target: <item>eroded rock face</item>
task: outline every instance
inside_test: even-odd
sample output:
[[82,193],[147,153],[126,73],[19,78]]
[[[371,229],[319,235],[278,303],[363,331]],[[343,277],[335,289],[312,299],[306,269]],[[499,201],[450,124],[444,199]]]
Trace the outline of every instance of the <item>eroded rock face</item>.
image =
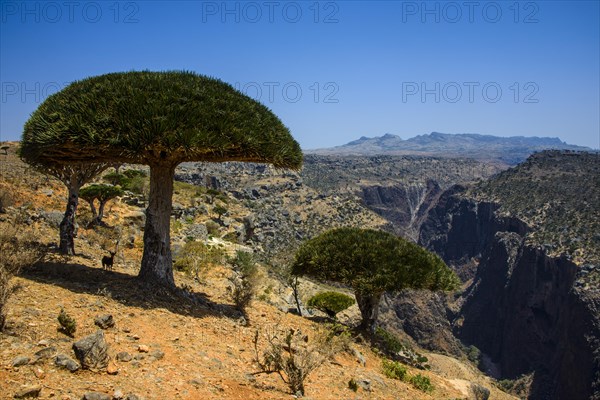
[[380,324],[385,328],[404,332],[414,339],[419,345],[425,349],[459,357],[462,353],[459,340],[453,334],[450,322],[449,311],[445,295],[427,291],[405,290],[395,295],[385,295],[380,306]]
[[578,282],[582,269],[565,257],[549,257],[543,249],[526,243],[527,225],[515,218],[500,218],[495,215],[496,205],[489,203],[479,203],[459,196],[463,189],[455,187],[442,195],[436,208],[432,209],[420,233],[421,244],[436,252],[450,265],[460,270],[471,261],[478,265],[470,274],[463,274],[463,279],[473,277],[473,282],[464,295],[464,302],[455,320],[454,332],[465,344],[477,346],[495,365],[498,377],[511,379],[525,373],[534,373],[530,399],[600,399],[600,293]]
[[400,184],[389,186],[376,185],[374,186],[365,186],[361,188],[360,195],[366,206],[387,220],[391,222],[395,232],[403,236],[416,239],[420,225],[429,210],[438,198],[442,191],[439,185],[433,180],[429,180],[424,184]]

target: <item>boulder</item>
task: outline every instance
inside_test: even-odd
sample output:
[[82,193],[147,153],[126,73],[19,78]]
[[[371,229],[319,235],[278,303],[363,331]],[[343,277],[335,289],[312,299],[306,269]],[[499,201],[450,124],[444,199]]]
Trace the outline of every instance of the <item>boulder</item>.
[[73,349],[79,361],[84,369],[103,369],[107,367],[109,359],[108,352],[108,346],[105,340],[103,330],[99,330],[95,333],[85,337],[73,344]]

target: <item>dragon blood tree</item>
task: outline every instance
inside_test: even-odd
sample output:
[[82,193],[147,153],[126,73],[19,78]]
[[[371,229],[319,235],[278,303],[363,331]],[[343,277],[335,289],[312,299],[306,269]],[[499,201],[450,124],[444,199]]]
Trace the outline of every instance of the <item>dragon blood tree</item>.
[[44,101],[26,123],[21,144],[21,157],[28,162],[61,165],[84,162],[93,163],[121,163],[144,164],[150,166],[150,189],[144,236],[144,250],[139,277],[144,281],[174,288],[169,232],[172,203],[174,170],[179,163],[190,161],[215,162],[235,161],[268,163],[281,168],[299,169],[302,163],[302,153],[300,147],[280,120],[266,107],[220,80],[185,71],[152,72],[147,70],[121,73],[112,73],[76,81]]

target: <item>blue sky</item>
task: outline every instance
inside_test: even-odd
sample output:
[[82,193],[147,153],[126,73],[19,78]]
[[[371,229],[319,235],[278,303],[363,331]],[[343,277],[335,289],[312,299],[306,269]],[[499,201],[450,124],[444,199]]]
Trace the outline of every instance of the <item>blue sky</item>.
[[140,1],[45,1],[29,2],[1,0],[0,5],[0,79],[1,85],[0,140],[19,140],[26,119],[45,98],[74,80],[109,72],[132,70],[190,70],[222,79],[269,106],[290,129],[303,148],[333,147],[358,138],[393,133],[405,138],[432,132],[559,137],[569,143],[600,148],[600,1],[476,1],[472,2],[372,1],[261,1],[251,2],[194,1],[180,2]]

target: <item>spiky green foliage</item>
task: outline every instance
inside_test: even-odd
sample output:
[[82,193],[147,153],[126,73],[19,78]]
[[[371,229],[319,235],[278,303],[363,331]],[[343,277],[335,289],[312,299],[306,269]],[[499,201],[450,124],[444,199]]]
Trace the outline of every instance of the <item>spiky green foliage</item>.
[[[107,202],[116,197],[124,195],[124,190],[117,186],[102,184],[92,184],[80,189],[79,196],[89,203],[92,213],[93,218],[89,226],[93,226],[97,224],[101,224],[104,214],[104,209]],[[99,203],[98,211],[96,211],[95,203],[96,199]]]
[[322,281],[336,281],[352,287],[362,316],[361,328],[374,335],[378,315],[379,303],[384,292],[389,291],[397,291],[405,288],[439,290],[450,290],[458,287],[458,279],[452,270],[437,256],[414,244],[387,232],[367,229],[351,228],[341,228],[328,231],[302,244],[297,252],[292,268],[292,275],[307,275]]
[[341,228],[331,230],[304,243],[298,251],[291,272],[296,275],[308,275],[320,280],[341,282],[352,287],[355,291],[363,293],[374,293],[400,290],[406,288],[438,290],[452,290],[458,286],[458,279],[452,270],[436,255],[417,245],[389,233],[375,230],[354,228]]
[[116,197],[123,195],[123,191],[120,187],[116,186],[109,185],[103,184],[91,184],[80,189],[79,196],[83,199],[89,202],[93,202],[93,200],[97,200],[101,202],[105,202]]
[[159,72],[135,71],[101,75],[74,82],[61,91],[48,97],[32,115],[25,125],[20,153],[25,161],[62,164],[77,162],[123,162],[149,164],[170,161],[173,165],[185,161],[209,161],[218,162],[227,160],[265,162],[286,168],[299,168],[302,161],[302,154],[299,146],[279,119],[265,106],[236,90],[227,83],[191,72],[177,71]]
[[355,300],[351,297],[342,293],[330,291],[319,293],[310,298],[307,303],[307,307],[315,308],[325,313],[329,316],[333,318],[340,312],[355,304]]

